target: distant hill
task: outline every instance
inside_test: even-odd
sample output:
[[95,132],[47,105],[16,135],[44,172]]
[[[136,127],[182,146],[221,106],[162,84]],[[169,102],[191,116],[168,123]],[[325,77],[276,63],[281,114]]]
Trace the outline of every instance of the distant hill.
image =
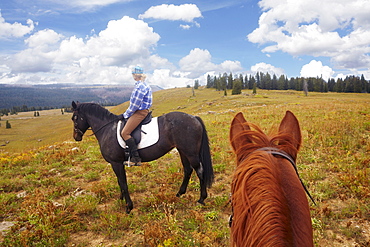
[[[121,85],[80,85],[62,84],[40,85],[14,85],[0,84],[0,109],[9,109],[15,106],[18,107],[25,105],[29,108],[32,107],[48,107],[59,108],[71,105],[71,101],[90,102],[98,103],[104,105],[117,105],[129,100],[133,86]],[[157,91],[163,89],[152,84],[152,90]]]

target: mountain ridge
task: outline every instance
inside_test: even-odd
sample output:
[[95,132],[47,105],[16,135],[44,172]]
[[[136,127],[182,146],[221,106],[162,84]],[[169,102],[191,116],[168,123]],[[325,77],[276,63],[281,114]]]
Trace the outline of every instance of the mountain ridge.
[[[0,97],[0,109],[10,109],[13,107],[20,107],[25,105],[29,108],[33,107],[38,108],[50,107],[53,108],[60,108],[69,106],[72,101],[89,102],[98,103],[102,105],[117,105],[129,100],[134,85],[92,85],[86,84],[82,85],[62,84],[23,85],[18,85],[0,84],[0,90],[2,97]],[[155,85],[151,85],[153,92],[164,89]]]

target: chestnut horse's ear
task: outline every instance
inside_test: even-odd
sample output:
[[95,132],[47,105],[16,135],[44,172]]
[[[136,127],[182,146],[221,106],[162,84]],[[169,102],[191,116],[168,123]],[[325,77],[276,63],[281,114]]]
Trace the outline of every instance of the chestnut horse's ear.
[[[285,116],[281,122],[279,129],[279,134],[285,135],[289,135],[293,138],[293,142],[289,143],[294,146],[297,150],[298,151],[301,145],[302,139],[301,132],[298,120],[297,119],[293,113],[289,111],[287,111]],[[279,141],[279,145],[284,145],[286,144],[284,140],[280,140],[282,141]],[[297,153],[293,154],[290,154],[295,160],[296,158]]]
[[75,110],[77,108],[77,104],[73,101],[72,102],[72,108]]
[[240,144],[240,141],[242,144],[246,142],[250,142],[249,138],[248,138],[244,135],[242,136],[240,135],[243,131],[250,130],[250,128],[243,115],[240,111],[234,118],[232,121],[230,129],[230,136],[229,136],[231,144],[235,151]]

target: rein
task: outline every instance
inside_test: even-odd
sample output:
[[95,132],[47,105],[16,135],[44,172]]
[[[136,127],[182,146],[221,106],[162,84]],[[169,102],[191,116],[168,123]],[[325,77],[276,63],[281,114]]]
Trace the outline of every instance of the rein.
[[[102,126],[96,131],[89,135],[87,136],[92,136],[99,132],[101,130],[108,125],[118,120],[119,119],[115,119],[111,121],[110,121]],[[91,127],[87,128],[90,129],[92,131]]]
[[[91,126],[86,130],[91,130],[93,133],[89,135],[86,136],[92,136],[99,132],[101,130],[108,125],[120,119],[119,117],[116,119],[112,120],[100,127],[97,131],[93,132]],[[77,122],[75,122],[75,124],[74,131],[80,133],[82,135],[84,135],[84,132],[79,129],[77,125]],[[80,118],[83,119],[83,117]]]

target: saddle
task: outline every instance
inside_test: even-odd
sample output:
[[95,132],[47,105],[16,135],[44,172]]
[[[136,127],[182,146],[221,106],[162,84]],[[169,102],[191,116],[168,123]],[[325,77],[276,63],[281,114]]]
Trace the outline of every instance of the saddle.
[[[140,143],[141,139],[141,133],[148,134],[142,130],[142,125],[144,125],[149,124],[152,120],[152,112],[150,111],[147,115],[135,129],[131,134],[131,135],[134,139],[136,143],[136,144]],[[123,121],[120,130],[119,128],[119,133],[121,133],[126,123],[126,121]]]

